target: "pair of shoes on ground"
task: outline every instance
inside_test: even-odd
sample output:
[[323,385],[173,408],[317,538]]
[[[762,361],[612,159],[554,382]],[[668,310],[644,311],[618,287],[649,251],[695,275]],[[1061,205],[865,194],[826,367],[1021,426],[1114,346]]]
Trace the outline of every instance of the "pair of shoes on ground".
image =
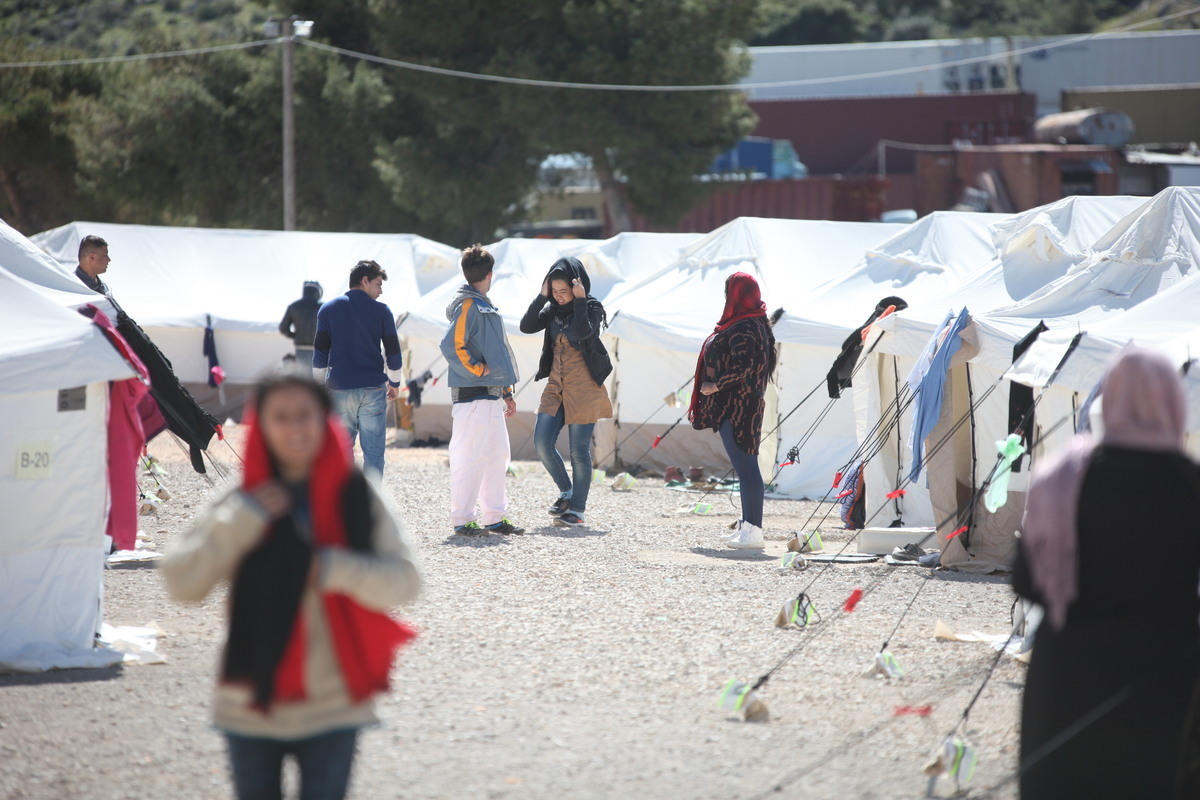
[[473,520],[461,525],[455,526],[454,531],[455,535],[474,536],[491,534],[514,535],[524,534],[526,529],[516,526],[509,518],[505,517],[499,521],[483,527]]
[[940,565],[940,551],[936,550],[926,551],[914,543],[909,543],[901,547],[896,547],[893,552],[885,557],[885,562],[891,565],[916,565],[933,568]]
[[765,548],[765,542],[762,528],[741,520],[736,529],[724,539],[726,546],[732,549],[753,549],[760,550]]
[[549,513],[555,517],[553,524],[560,527],[579,527],[585,524],[582,516],[575,512],[570,511],[571,499],[559,497],[548,509]]

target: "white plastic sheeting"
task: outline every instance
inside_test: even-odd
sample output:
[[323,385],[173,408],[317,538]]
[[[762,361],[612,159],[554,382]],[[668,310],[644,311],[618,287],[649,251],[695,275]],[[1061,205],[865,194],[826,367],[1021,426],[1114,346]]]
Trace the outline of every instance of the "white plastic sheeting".
[[[520,373],[517,399],[518,415],[508,422],[514,458],[536,458],[530,439],[534,417],[543,384],[533,382],[541,352],[543,334],[525,335],[519,331],[519,321],[538,292],[547,271],[559,257],[576,256],[584,263],[592,283],[592,294],[603,302],[611,321],[622,307],[622,297],[645,275],[656,273],[677,258],[681,248],[699,237],[695,234],[626,233],[598,242],[571,240],[507,239],[487,247],[497,261],[489,295],[501,312]],[[446,367],[438,346],[447,326],[445,310],[464,281],[460,272],[424,296],[409,312],[398,319],[398,329],[408,349],[413,377],[427,368],[439,376]],[[450,434],[450,391],[444,379],[435,386],[427,385],[422,395],[422,406],[413,413],[418,438],[434,435],[446,441]],[[597,425],[594,456],[609,464],[615,446],[612,423]],[[604,340],[616,363],[615,341],[608,335]]]
[[413,235],[213,229],[77,222],[33,236],[32,241],[73,272],[79,243],[84,235],[95,234],[107,240],[112,263],[103,278],[118,301],[168,357],[181,380],[189,384],[206,384],[209,368],[202,352],[204,327],[211,318],[221,363],[230,384],[247,384],[279,364],[282,357],[293,351],[293,342],[277,332],[287,306],[301,297],[303,281],[316,280],[322,284],[326,301],[347,290],[350,269],[361,259],[374,259],[389,273],[381,299],[397,314],[459,270],[456,249]]
[[0,654],[0,661],[33,659],[46,648],[60,652],[90,651],[99,620],[102,591],[107,493],[106,437],[107,383],[94,381],[86,387],[83,409],[59,412],[57,389],[0,394],[0,414],[8,422],[0,431],[0,503],[9,522],[0,528]]
[[[710,233],[683,250],[679,259],[656,275],[628,289],[609,333],[618,338],[617,391],[623,428],[644,419],[683,382],[690,382],[699,350],[722,313],[725,279],[738,270],[753,275],[759,282],[768,311],[808,309],[810,294],[816,287],[845,272],[863,259],[865,252],[908,227],[897,224],[739,218]],[[716,434],[692,431],[685,419],[658,448],[648,451],[642,466],[705,466],[722,475],[729,463]],[[663,409],[654,416],[658,424],[644,426],[621,450],[626,457],[637,458],[685,409]],[[815,375],[805,365],[787,365],[781,357],[777,386],[788,389],[796,400],[823,377],[828,365]],[[809,475],[793,481],[787,493],[816,494],[817,483],[827,483],[830,476],[824,466],[810,470],[802,463],[781,479]],[[763,434],[776,427],[779,417],[795,403],[778,400],[774,383],[769,387],[768,408]],[[760,466],[768,479],[775,473],[778,435],[773,432],[760,447]],[[846,436],[852,430],[846,419]]]
[[995,223],[1009,219],[1008,215],[961,212],[935,212],[904,228],[866,252],[856,266],[808,292],[796,307],[789,306],[774,332],[781,345],[777,386],[781,416],[795,410],[779,429],[780,461],[790,448],[804,441],[795,464],[779,470],[778,492],[784,496],[818,498],[839,493],[832,488],[834,474],[846,464],[857,448],[855,409],[848,391],[838,400],[829,399],[824,379],[847,336],[867,319],[878,302],[891,294],[902,298],[916,308],[997,255],[991,229]]

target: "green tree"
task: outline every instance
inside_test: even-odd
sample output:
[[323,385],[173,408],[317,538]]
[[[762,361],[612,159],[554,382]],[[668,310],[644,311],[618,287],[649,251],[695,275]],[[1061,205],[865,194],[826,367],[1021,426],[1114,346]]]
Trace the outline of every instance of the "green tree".
[[[65,223],[76,217],[91,216],[96,207],[75,182],[77,164],[75,147],[69,132],[72,109],[79,98],[99,93],[100,85],[94,72],[87,68],[15,68],[0,70],[0,216],[21,232],[29,234]],[[23,38],[11,38],[0,42],[0,63],[79,57],[79,53],[56,48],[42,48]]]
[[[120,221],[236,227],[278,228],[282,217],[281,168],[281,66],[278,46],[105,68],[102,93],[76,105],[74,137],[79,149],[82,183],[96,197],[111,206]],[[379,75],[365,65],[354,65],[299,47],[295,59],[297,190],[297,223],[299,228],[365,231],[404,229],[411,220],[392,205],[389,191],[372,163],[387,134],[385,111],[393,100]],[[173,30],[158,28],[142,32],[139,46],[146,51],[178,48]],[[255,34],[244,30],[241,39]]]
[[[693,179],[722,151],[750,131],[754,120],[741,93],[722,91],[674,93],[573,90],[504,85],[406,72],[392,77],[398,88],[417,99],[428,125],[425,136],[401,138],[384,151],[381,160],[402,184],[395,199],[417,213],[441,218],[467,238],[484,237],[520,209],[521,201],[536,184],[538,164],[549,154],[578,152],[589,158],[600,181],[610,219],[619,230],[629,227],[632,208],[654,221],[669,224],[688,210],[706,187]],[[733,84],[747,71],[747,57],[734,48],[754,33],[758,0],[534,0],[520,4],[420,0],[397,6],[377,0],[372,6],[381,21],[379,41],[393,57],[469,71],[562,81],[625,84]]]

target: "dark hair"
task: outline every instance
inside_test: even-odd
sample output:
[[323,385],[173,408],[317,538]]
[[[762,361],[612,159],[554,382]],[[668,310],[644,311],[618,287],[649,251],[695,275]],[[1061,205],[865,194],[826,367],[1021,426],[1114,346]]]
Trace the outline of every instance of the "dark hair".
[[78,251],[78,257],[81,261],[87,254],[108,248],[108,243],[101,237],[94,235],[87,235],[81,240]]
[[364,278],[370,281],[380,277],[387,281],[387,275],[385,270],[376,262],[372,260],[361,260],[351,269],[349,280],[349,288],[359,288]]
[[490,252],[483,248],[481,244],[477,243],[466,248],[462,251],[461,264],[462,271],[467,282],[472,284],[482,280],[494,270],[494,258]]
[[298,387],[309,391],[325,414],[331,413],[333,407],[331,397],[325,386],[319,384],[309,375],[295,371],[280,371],[260,379],[255,385],[253,392],[255,413],[260,416],[265,403],[266,397],[274,391],[286,388]]

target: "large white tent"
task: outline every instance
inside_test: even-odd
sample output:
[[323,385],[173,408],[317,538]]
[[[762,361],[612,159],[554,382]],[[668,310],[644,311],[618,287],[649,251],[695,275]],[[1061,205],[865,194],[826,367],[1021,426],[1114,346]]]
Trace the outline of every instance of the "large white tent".
[[455,249],[414,235],[214,229],[77,222],[33,236],[33,241],[73,273],[80,240],[91,233],[107,240],[112,263],[104,278],[117,301],[146,331],[171,362],[177,376],[207,408],[218,411],[224,408],[207,384],[210,369],[202,348],[205,326],[211,323],[232,406],[241,387],[278,365],[294,344],[277,331],[287,306],[300,297],[304,280],[320,281],[327,300],[347,290],[349,271],[360,259],[375,259],[389,274],[381,300],[399,315],[422,295],[459,270]]
[[779,429],[779,453],[803,443],[793,464],[778,469],[777,492],[783,496],[819,499],[832,491],[832,477],[848,462],[858,446],[852,393],[831,400],[824,379],[849,334],[863,324],[883,297],[898,296],[912,307],[924,304],[997,255],[991,229],[1010,215],[944,211],[925,216],[866,252],[856,266],[810,291],[798,306],[789,307],[774,328],[781,349],[778,385],[780,418],[785,418]]
[[[686,409],[662,402],[682,387],[689,391],[698,352],[723,311],[725,279],[734,272],[745,271],[759,280],[768,309],[802,310],[814,288],[854,267],[867,251],[908,227],[897,224],[739,218],[717,229],[683,250],[675,262],[626,291],[609,333],[618,340],[612,349],[617,354],[615,374],[618,420],[619,460],[661,470],[668,466],[704,466],[720,475],[728,470],[728,461],[717,435],[693,430],[683,417]],[[777,385],[797,392],[824,375],[801,375],[781,364]],[[777,436],[772,432],[760,449],[760,464],[767,478],[774,472]],[[771,388],[764,433],[776,422],[776,392]],[[677,426],[657,449],[650,446],[676,422]]]
[[[536,458],[531,441],[533,419],[542,385],[533,383],[544,337],[521,334],[518,322],[540,290],[543,279],[557,258],[568,256],[580,257],[592,282],[592,294],[604,303],[611,321],[619,313],[623,297],[643,276],[655,273],[676,259],[682,247],[698,238],[698,234],[648,233],[623,233],[604,241],[507,239],[487,247],[496,259],[493,284],[488,294],[500,310],[516,358],[521,379],[517,387],[518,414],[509,424],[513,458]],[[438,347],[447,327],[446,308],[463,282],[460,273],[428,293],[398,321],[398,328],[408,350],[415,375],[428,367],[436,377],[446,369]],[[435,436],[446,441],[450,434],[450,393],[444,379],[427,386],[422,394],[422,406],[414,412],[415,435],[420,438]],[[597,425],[594,454],[599,459],[612,455],[612,424]],[[611,352],[613,345],[612,337],[605,337]]]
[[19,275],[35,275],[47,266],[36,261],[42,257],[13,229],[0,221],[0,411],[6,423],[0,431],[0,504],[8,518],[0,533],[0,662],[36,667],[87,662],[99,621],[107,512],[107,439],[108,381],[134,377],[133,369],[118,355],[98,327],[68,306],[97,297],[90,293],[77,293],[67,281],[56,288],[43,288]]
[[[993,515],[981,508],[966,508],[973,529],[969,548],[945,536],[957,527],[974,490],[985,482],[996,460],[995,443],[1009,434],[1013,388],[1005,374],[1014,360],[1014,347],[1042,322],[1050,329],[1048,341],[1062,341],[1093,325],[1112,324],[1151,297],[1165,299],[1196,270],[1196,190],[1174,188],[1152,198],[1074,198],[1020,215],[996,227],[999,257],[936,304],[900,314],[880,325],[886,332],[878,344],[861,422],[870,426],[892,399],[939,324],[933,316],[966,308],[972,322],[963,333],[964,347],[951,363],[940,420],[924,443],[931,454],[926,465],[931,497],[921,503],[924,479],[907,488],[905,515],[907,524],[938,524],[944,562],[971,570],[1001,568],[1011,549],[1012,533],[1018,526],[1028,479],[1028,462],[1009,482],[1009,503]],[[868,513],[890,505],[881,495],[897,487],[897,476],[909,474],[908,418],[902,415],[894,441],[868,469]],[[1068,422],[1074,398],[1047,393],[1039,397],[1031,433],[1039,451],[1057,446],[1073,429]],[[1042,360],[1042,371],[1051,372],[1064,354],[1062,348]],[[1032,346],[1051,354],[1047,344]]]

